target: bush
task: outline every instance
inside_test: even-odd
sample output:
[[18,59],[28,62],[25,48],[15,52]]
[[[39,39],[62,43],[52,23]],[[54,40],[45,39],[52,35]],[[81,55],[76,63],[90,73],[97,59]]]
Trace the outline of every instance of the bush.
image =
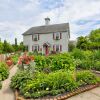
[[49,57],[41,56],[35,56],[36,68],[37,70],[41,71],[45,68],[47,67],[51,69],[51,71],[57,71],[55,70],[65,69],[70,71],[74,71],[75,69],[75,65],[74,60],[72,56],[69,55],[71,54],[63,53],[65,54],[60,54],[48,56]]
[[96,70],[100,71],[100,61],[96,61],[95,60],[93,69]]
[[97,78],[92,72],[88,71],[79,71],[77,74],[76,80],[78,80],[76,81],[80,83],[80,86],[92,84],[94,84],[98,83],[99,80]]
[[11,83],[10,87],[14,89],[18,89],[22,86],[24,86],[24,84],[27,84],[25,83],[29,81],[32,80],[32,76],[30,75],[31,74],[26,71],[19,71],[12,77],[11,82]]
[[13,55],[12,58],[14,65],[17,64],[19,56],[20,55]]
[[7,79],[9,75],[9,71],[7,65],[3,62],[1,62],[0,65],[0,75],[1,81]]
[[[21,72],[16,74],[12,79],[11,82],[11,86],[13,89],[17,89],[21,91],[19,92],[26,97],[38,97],[48,95],[55,95],[61,93],[65,91],[70,91],[78,87],[78,85],[75,81],[72,74],[62,70],[56,72],[52,72],[48,74],[43,73],[39,72],[35,73],[35,75],[33,75],[33,78],[29,78],[31,77],[27,74],[23,72],[22,74]],[[43,94],[38,94],[41,93]]]
[[84,54],[82,50],[78,49],[75,48],[71,53],[71,57],[72,56],[76,59],[80,59],[80,60],[85,58]]

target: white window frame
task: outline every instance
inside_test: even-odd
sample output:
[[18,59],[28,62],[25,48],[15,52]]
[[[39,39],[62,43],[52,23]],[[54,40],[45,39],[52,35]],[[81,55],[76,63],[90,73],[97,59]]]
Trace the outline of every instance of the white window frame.
[[60,38],[60,33],[58,32],[56,33],[55,34],[55,39],[57,39],[57,36],[59,40]]
[[36,51],[34,50],[38,51],[38,49],[39,45],[33,45],[33,51]]
[[[35,41],[38,41],[38,34],[34,34],[33,37],[34,42]],[[37,40],[35,40],[35,39],[36,39]]]
[[[55,48],[56,52],[60,52],[60,45],[58,44],[54,46],[56,47]],[[57,45],[59,49],[58,51],[57,49]]]

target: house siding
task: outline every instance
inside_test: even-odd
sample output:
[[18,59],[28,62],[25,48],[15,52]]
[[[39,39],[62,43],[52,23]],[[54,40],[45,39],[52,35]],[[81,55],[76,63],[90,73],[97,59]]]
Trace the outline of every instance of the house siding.
[[38,44],[40,49],[41,47],[42,49],[42,53],[44,53],[45,49],[44,51],[43,44],[47,42],[51,44],[52,51],[53,49],[53,45],[58,45],[56,44],[62,45],[62,51],[60,52],[67,52],[68,50],[69,37],[68,32],[62,32],[61,31],[62,35],[60,40],[54,40],[53,37],[53,33],[49,33],[39,34],[39,40],[37,41],[33,41],[32,39],[32,35],[24,35],[23,38],[24,45],[28,45],[29,51],[30,52],[32,52],[32,47],[33,45],[37,45]]

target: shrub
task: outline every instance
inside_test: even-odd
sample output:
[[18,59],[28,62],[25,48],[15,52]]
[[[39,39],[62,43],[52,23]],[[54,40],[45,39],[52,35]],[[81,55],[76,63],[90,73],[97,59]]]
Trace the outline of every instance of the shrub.
[[11,86],[10,84],[11,88],[15,89],[19,89],[21,86],[25,86],[23,85],[27,83],[25,82],[29,82],[27,81],[32,80],[32,76],[30,75],[31,74],[26,71],[19,71],[12,77],[11,82]]
[[[12,88],[16,88],[20,90],[20,93],[24,95],[26,97],[36,97],[45,96],[47,94],[51,95],[55,95],[65,91],[70,91],[78,87],[78,85],[75,81],[72,74],[65,71],[59,70],[61,71],[53,72],[52,72],[48,74],[46,74],[39,72],[36,73],[34,78],[33,79],[29,81],[28,79],[28,82],[25,78],[25,80],[19,77],[26,77],[20,74],[21,76],[16,78],[16,76],[14,76],[14,79],[13,77],[11,84],[12,84]],[[41,92],[43,94],[38,94]],[[15,84],[13,83],[17,83],[17,85]],[[18,80],[14,80],[15,77],[15,79],[16,79]]]
[[100,61],[96,61],[95,60],[93,69],[96,70],[100,71]]
[[100,60],[100,50],[97,50],[93,52],[93,59],[96,60]]
[[60,54],[48,56],[49,57],[41,56],[37,56],[35,57],[36,67],[37,70],[41,71],[45,68],[47,67],[51,69],[51,71],[57,71],[55,70],[65,69],[70,71],[74,71],[75,70],[75,66],[73,57],[71,56],[69,55],[71,54],[63,53],[65,54]]
[[3,62],[1,62],[0,65],[0,71],[1,81],[7,79],[9,74],[9,71],[7,65]]
[[19,56],[20,55],[13,55],[12,58],[14,65],[17,64]]
[[83,51],[79,49],[75,49],[71,52],[71,56],[72,56],[76,59],[80,59],[80,60],[85,58]]
[[88,71],[80,71],[77,73],[76,80],[80,83],[81,87],[83,85],[94,84],[98,83],[98,79],[97,78],[92,72]]

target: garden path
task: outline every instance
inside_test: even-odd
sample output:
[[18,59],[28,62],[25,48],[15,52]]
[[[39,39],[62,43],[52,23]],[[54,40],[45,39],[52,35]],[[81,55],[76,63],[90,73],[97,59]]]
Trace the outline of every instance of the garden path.
[[11,77],[15,74],[17,70],[17,66],[15,65],[10,71],[10,73],[9,78],[2,82],[2,89],[0,91],[0,100],[15,100],[14,92],[10,89],[10,85],[9,87],[11,81]]
[[97,88],[96,88],[86,92],[80,94],[72,97],[66,100],[100,100],[100,87],[99,87]]

